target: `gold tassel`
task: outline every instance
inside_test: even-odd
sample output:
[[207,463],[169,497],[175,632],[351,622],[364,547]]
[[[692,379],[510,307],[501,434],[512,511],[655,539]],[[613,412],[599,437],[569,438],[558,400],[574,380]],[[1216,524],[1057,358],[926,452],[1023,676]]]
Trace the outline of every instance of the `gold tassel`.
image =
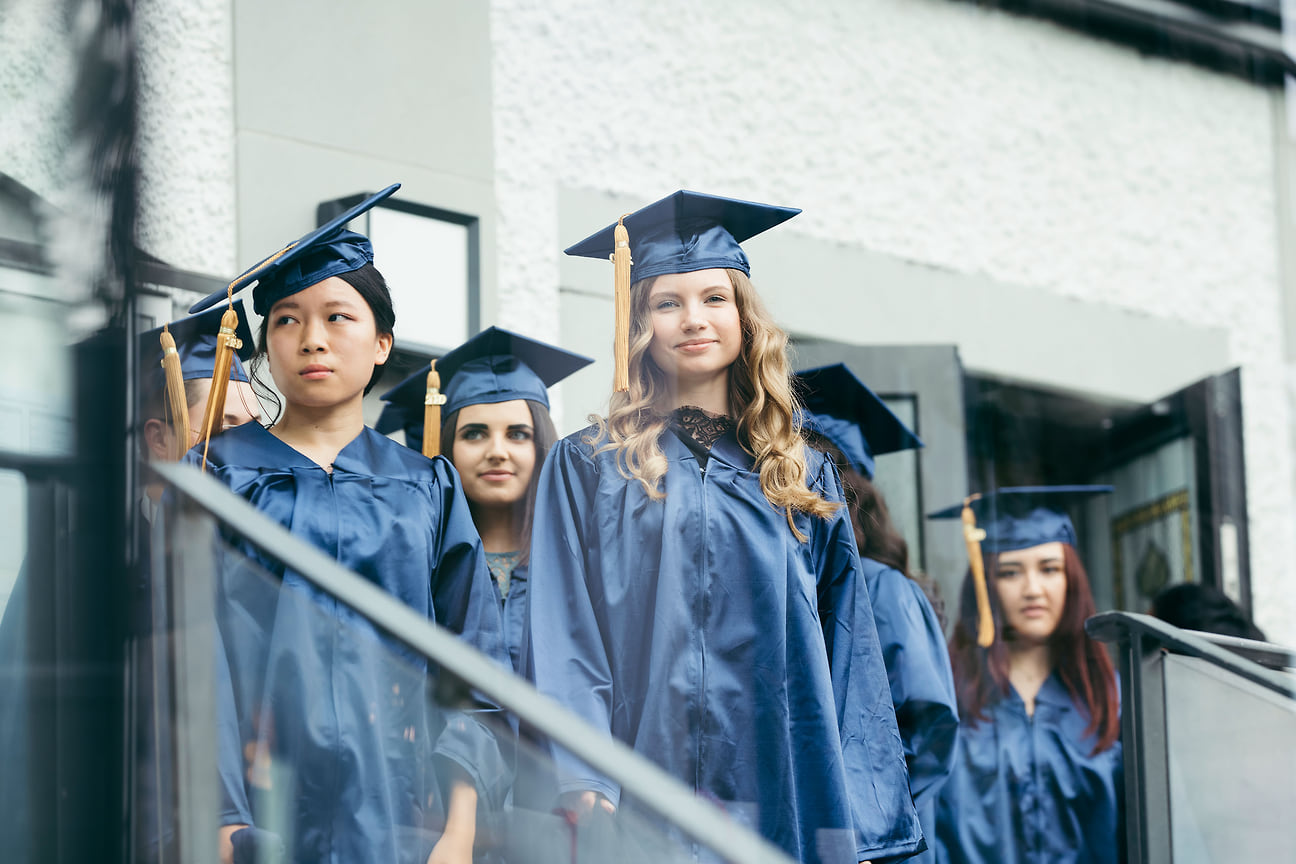
[[629,371],[630,291],[632,262],[627,228],[623,225],[624,215],[619,219],[614,231],[614,249],[613,258],[615,274],[614,290],[615,302],[614,359],[614,392],[625,392],[629,391]]
[[427,387],[425,401],[423,441],[423,455],[431,459],[440,454],[441,424],[441,407],[448,400],[440,392],[440,377],[435,367],[436,360],[432,360],[427,378]]
[[970,505],[978,496],[972,496],[965,499],[961,515],[965,539],[974,585],[978,614],[977,643],[984,648],[990,647],[994,641],[994,627],[989,598],[981,546],[981,541],[985,539],[987,533],[982,529],[977,528],[975,515]]
[[202,471],[206,468],[209,445],[218,424],[224,416],[224,410],[233,358],[236,351],[243,346],[237,335],[238,317],[232,306],[232,295],[229,299],[231,305],[222,315],[220,330],[217,339],[216,353],[213,366],[213,377],[207,406],[200,429],[200,440],[203,444]]
[[160,338],[163,354],[161,362],[165,377],[166,403],[171,413],[173,436],[168,456],[173,461],[178,461],[189,448],[190,429],[186,395],[184,388],[183,372],[174,337],[170,334],[168,325],[164,325]]

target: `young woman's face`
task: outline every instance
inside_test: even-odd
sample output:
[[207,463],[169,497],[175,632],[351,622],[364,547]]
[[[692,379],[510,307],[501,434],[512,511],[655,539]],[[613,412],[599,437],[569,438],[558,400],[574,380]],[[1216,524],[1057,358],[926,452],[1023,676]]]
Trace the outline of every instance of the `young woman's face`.
[[525,496],[536,465],[535,436],[530,409],[524,399],[505,402],[465,406],[459,411],[452,450],[452,460],[462,479],[465,494],[469,501],[479,506],[498,507],[514,505]]
[[267,324],[267,347],[271,373],[276,385],[289,405],[317,408],[339,405],[361,397],[375,366],[386,361],[392,342],[391,334],[378,334],[371,309],[356,289],[336,275],[285,298],[271,308]]
[[1017,642],[1044,643],[1056,631],[1064,609],[1067,583],[1062,542],[1052,542],[1025,549],[1000,553],[993,583],[1004,618],[1005,629],[1011,629]]
[[727,375],[729,368],[739,356],[742,345],[742,329],[734,291],[727,272],[722,269],[708,269],[688,273],[661,275],[653,283],[648,301],[653,332],[649,353],[658,367],[678,385],[692,386],[719,375]]

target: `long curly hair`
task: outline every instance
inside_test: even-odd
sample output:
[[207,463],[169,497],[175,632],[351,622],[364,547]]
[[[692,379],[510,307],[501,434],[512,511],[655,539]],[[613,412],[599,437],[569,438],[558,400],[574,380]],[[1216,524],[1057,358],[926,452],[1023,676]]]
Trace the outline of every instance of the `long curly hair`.
[[[806,538],[793,524],[795,510],[822,518],[830,517],[841,506],[809,489],[807,459],[791,383],[786,333],[774,324],[746,274],[737,269],[725,269],[734,291],[742,332],[742,347],[729,372],[729,412],[737,421],[738,440],[755,460],[763,493],[772,506],[784,510],[794,534],[803,542]],[[618,469],[626,479],[639,480],[648,496],[656,501],[666,497],[660,485],[669,465],[658,441],[669,425],[669,379],[649,354],[653,333],[648,299],[657,276],[632,284],[629,353],[629,392],[613,392],[607,417],[591,416],[595,428],[584,440],[600,452],[616,450]]]
[[[1085,734],[1096,736],[1095,753],[1111,748],[1120,734],[1119,699],[1113,665],[1104,647],[1086,635],[1083,622],[1096,612],[1088,576],[1075,548],[1063,543],[1063,559],[1067,583],[1062,616],[1050,641],[1057,673],[1076,705],[1086,710],[1090,720]],[[973,581],[969,571],[961,589],[959,614],[949,646],[961,721],[972,727],[985,718],[985,709],[1008,695],[1010,659],[1007,642],[1014,638],[1012,630],[1006,626],[996,590],[990,585],[989,596],[996,637],[990,648],[981,648],[976,641],[978,615]],[[986,556],[986,579],[995,579],[999,559],[996,555]]]

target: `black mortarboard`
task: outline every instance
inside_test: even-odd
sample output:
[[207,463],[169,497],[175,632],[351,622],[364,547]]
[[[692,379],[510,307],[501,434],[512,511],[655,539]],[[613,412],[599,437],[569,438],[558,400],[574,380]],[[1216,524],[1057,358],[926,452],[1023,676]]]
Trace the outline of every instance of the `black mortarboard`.
[[802,419],[804,427],[821,435],[833,444],[849,459],[854,470],[869,478],[873,476],[876,456],[925,446],[919,437],[907,427],[891,409],[844,364],[839,363],[798,372],[795,377],[804,408]]

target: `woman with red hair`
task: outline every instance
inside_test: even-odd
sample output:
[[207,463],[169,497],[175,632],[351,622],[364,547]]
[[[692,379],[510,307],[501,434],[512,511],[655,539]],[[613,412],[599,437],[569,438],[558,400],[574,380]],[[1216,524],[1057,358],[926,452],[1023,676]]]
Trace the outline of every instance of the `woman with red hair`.
[[[988,862],[1115,862],[1122,855],[1122,777],[1117,680],[1106,650],[1084,633],[1084,621],[1096,611],[1087,574],[1076,551],[1075,529],[1063,508],[1077,497],[1110,491],[1110,487],[1032,487],[1002,490],[935,514],[932,518],[956,518],[968,507],[976,517],[977,528],[965,517],[973,566],[961,591],[959,617],[949,645],[961,719],[958,760],[937,804],[937,860],[954,864]],[[985,553],[984,576],[976,565],[979,551]]]

